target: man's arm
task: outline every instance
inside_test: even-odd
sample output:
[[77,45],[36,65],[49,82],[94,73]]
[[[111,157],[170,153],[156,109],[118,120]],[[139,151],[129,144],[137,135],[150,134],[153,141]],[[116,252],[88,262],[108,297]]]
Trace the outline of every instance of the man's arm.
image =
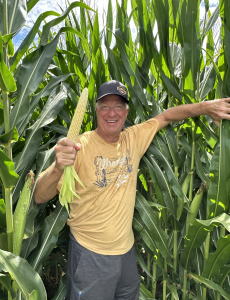
[[73,165],[75,160],[77,151],[81,150],[81,145],[79,144],[76,145],[74,142],[67,138],[64,138],[58,142],[55,148],[56,156],[56,160],[53,164],[42,176],[38,178],[34,194],[34,201],[37,203],[44,203],[48,201],[54,197],[58,193],[57,186],[66,166]]
[[159,130],[163,128],[172,122],[181,121],[190,117],[196,117],[202,115],[206,115],[210,116],[216,125],[220,126],[220,119],[226,119],[230,120],[230,106],[229,101],[230,103],[230,98],[221,99],[208,101],[192,104],[187,104],[167,109],[162,113],[155,117],[159,122],[160,126],[159,125]]

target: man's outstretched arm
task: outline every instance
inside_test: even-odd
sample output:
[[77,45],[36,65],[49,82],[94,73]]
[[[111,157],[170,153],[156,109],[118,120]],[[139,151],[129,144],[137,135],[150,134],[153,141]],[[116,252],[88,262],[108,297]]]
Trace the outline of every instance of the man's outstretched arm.
[[220,126],[220,120],[225,119],[230,120],[230,98],[221,99],[208,101],[192,104],[187,104],[167,109],[162,113],[155,117],[159,122],[160,125],[159,130],[163,128],[172,122],[181,121],[190,117],[196,117],[202,115],[206,115],[210,116],[216,125]]
[[56,156],[56,160],[46,172],[42,176],[38,178],[34,194],[34,201],[37,203],[44,203],[48,201],[54,197],[58,193],[57,186],[66,166],[73,165],[75,160],[77,151],[81,149],[81,144],[76,145],[73,141],[67,138],[64,138],[58,142],[55,148]]

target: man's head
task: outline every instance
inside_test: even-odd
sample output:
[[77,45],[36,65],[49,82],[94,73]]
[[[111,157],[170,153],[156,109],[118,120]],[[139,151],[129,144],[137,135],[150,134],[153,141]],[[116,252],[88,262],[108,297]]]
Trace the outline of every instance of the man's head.
[[127,95],[128,95],[126,87],[121,83],[120,82],[115,80],[111,80],[111,81],[103,83],[100,87],[98,93],[97,97],[96,102],[106,95],[117,95],[123,98],[124,101],[128,104],[129,104],[129,99],[128,101]]
[[120,132],[121,132],[129,111],[128,104],[127,94],[127,90],[125,86],[119,82],[114,80],[103,84],[99,89],[96,106],[97,120],[98,124],[97,133],[107,141],[112,142],[118,140]]

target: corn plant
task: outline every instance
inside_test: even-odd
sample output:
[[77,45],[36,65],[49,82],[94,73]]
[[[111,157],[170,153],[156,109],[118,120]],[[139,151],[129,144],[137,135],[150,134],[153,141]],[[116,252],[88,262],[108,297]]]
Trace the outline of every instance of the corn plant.
[[[116,13],[112,8],[112,1],[109,1],[105,24],[101,31],[98,13],[90,15],[85,4],[76,2],[64,9],[61,16],[54,12],[47,12],[40,16],[18,50],[14,54],[12,36],[24,25],[26,13],[39,1],[20,1],[18,5],[24,9],[24,13],[16,17],[17,24],[1,16],[8,6],[10,20],[13,1],[0,1],[1,60],[0,65],[1,104],[0,111],[2,118],[0,133],[1,148],[0,159],[0,174],[4,201],[0,199],[0,246],[1,250],[0,270],[1,296],[13,300],[21,283],[17,264],[6,265],[6,261],[17,261],[19,250],[13,254],[14,242],[14,222],[12,213],[23,189],[25,178],[31,168],[36,173],[34,184],[30,193],[29,206],[20,255],[25,267],[42,275],[43,264],[51,264],[48,257],[53,248],[64,240],[68,231],[64,226],[67,214],[64,208],[54,202],[36,207],[32,202],[37,176],[52,163],[54,156],[53,147],[59,139],[67,134],[78,98],[83,88],[89,87],[89,103],[81,131],[96,129],[95,99],[99,86],[109,79],[119,80],[127,86],[130,99],[130,111],[125,126],[137,124],[153,117],[168,107],[228,96],[229,56],[229,5],[227,0],[221,0],[215,11],[211,14],[208,0],[205,0],[205,18],[200,22],[199,14],[200,0],[131,0],[132,12],[127,13],[127,0],[116,3]],[[229,193],[228,189],[229,171],[227,165],[229,144],[228,140],[229,122],[223,120],[219,130],[206,115],[170,125],[156,135],[140,164],[138,178],[136,204],[133,222],[137,260],[146,275],[141,284],[140,299],[221,299],[230,299],[228,254],[229,240]],[[40,278],[36,275],[36,283],[28,283],[29,291],[35,291],[33,296],[42,299],[39,293],[45,293]],[[63,278],[54,299],[64,298],[67,281]],[[56,17],[39,30],[39,25],[50,15]],[[66,23],[56,34],[50,30],[62,21]],[[39,40],[37,49],[29,47],[39,31]],[[133,21],[138,34],[133,38],[130,26]],[[72,9],[80,5],[80,13],[76,15]],[[12,284],[9,273],[16,279]],[[17,9],[16,13],[21,14],[22,9]]]
[[[61,205],[55,205],[50,215],[45,206],[39,208],[33,204],[33,193],[37,178],[42,170],[54,159],[54,146],[61,136],[55,135],[49,125],[55,120],[68,100],[74,108],[80,91],[70,99],[68,95],[70,87],[66,79],[72,77],[70,73],[57,76],[47,76],[60,37],[63,32],[68,32],[81,38],[85,39],[81,33],[72,27],[62,27],[53,38],[49,36],[51,28],[63,21],[72,9],[79,7],[90,9],[86,4],[74,1],[61,16],[56,12],[45,12],[39,17],[18,49],[14,52],[13,38],[25,23],[27,14],[39,0],[30,1],[22,0],[18,1],[2,0],[0,4],[0,111],[1,118],[0,137],[0,167],[1,189],[1,212],[0,247],[0,299],[47,299],[46,292],[40,276],[42,272],[42,264],[57,243],[59,234],[66,222],[67,212]],[[41,33],[38,46],[35,50],[30,47],[37,33]],[[40,32],[39,28],[41,24],[49,16],[55,16],[53,20],[47,23]],[[33,171],[37,174],[33,180],[34,175]]]

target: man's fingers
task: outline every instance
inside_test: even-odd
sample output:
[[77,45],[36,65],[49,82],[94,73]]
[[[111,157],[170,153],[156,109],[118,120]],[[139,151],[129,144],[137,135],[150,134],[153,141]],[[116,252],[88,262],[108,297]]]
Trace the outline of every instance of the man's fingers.
[[77,151],[81,150],[81,145],[82,144],[78,143],[76,145],[75,143],[75,148]]
[[66,137],[67,138],[64,138],[60,140],[59,140],[57,144],[59,145],[66,146],[75,147],[76,143],[70,139]]

